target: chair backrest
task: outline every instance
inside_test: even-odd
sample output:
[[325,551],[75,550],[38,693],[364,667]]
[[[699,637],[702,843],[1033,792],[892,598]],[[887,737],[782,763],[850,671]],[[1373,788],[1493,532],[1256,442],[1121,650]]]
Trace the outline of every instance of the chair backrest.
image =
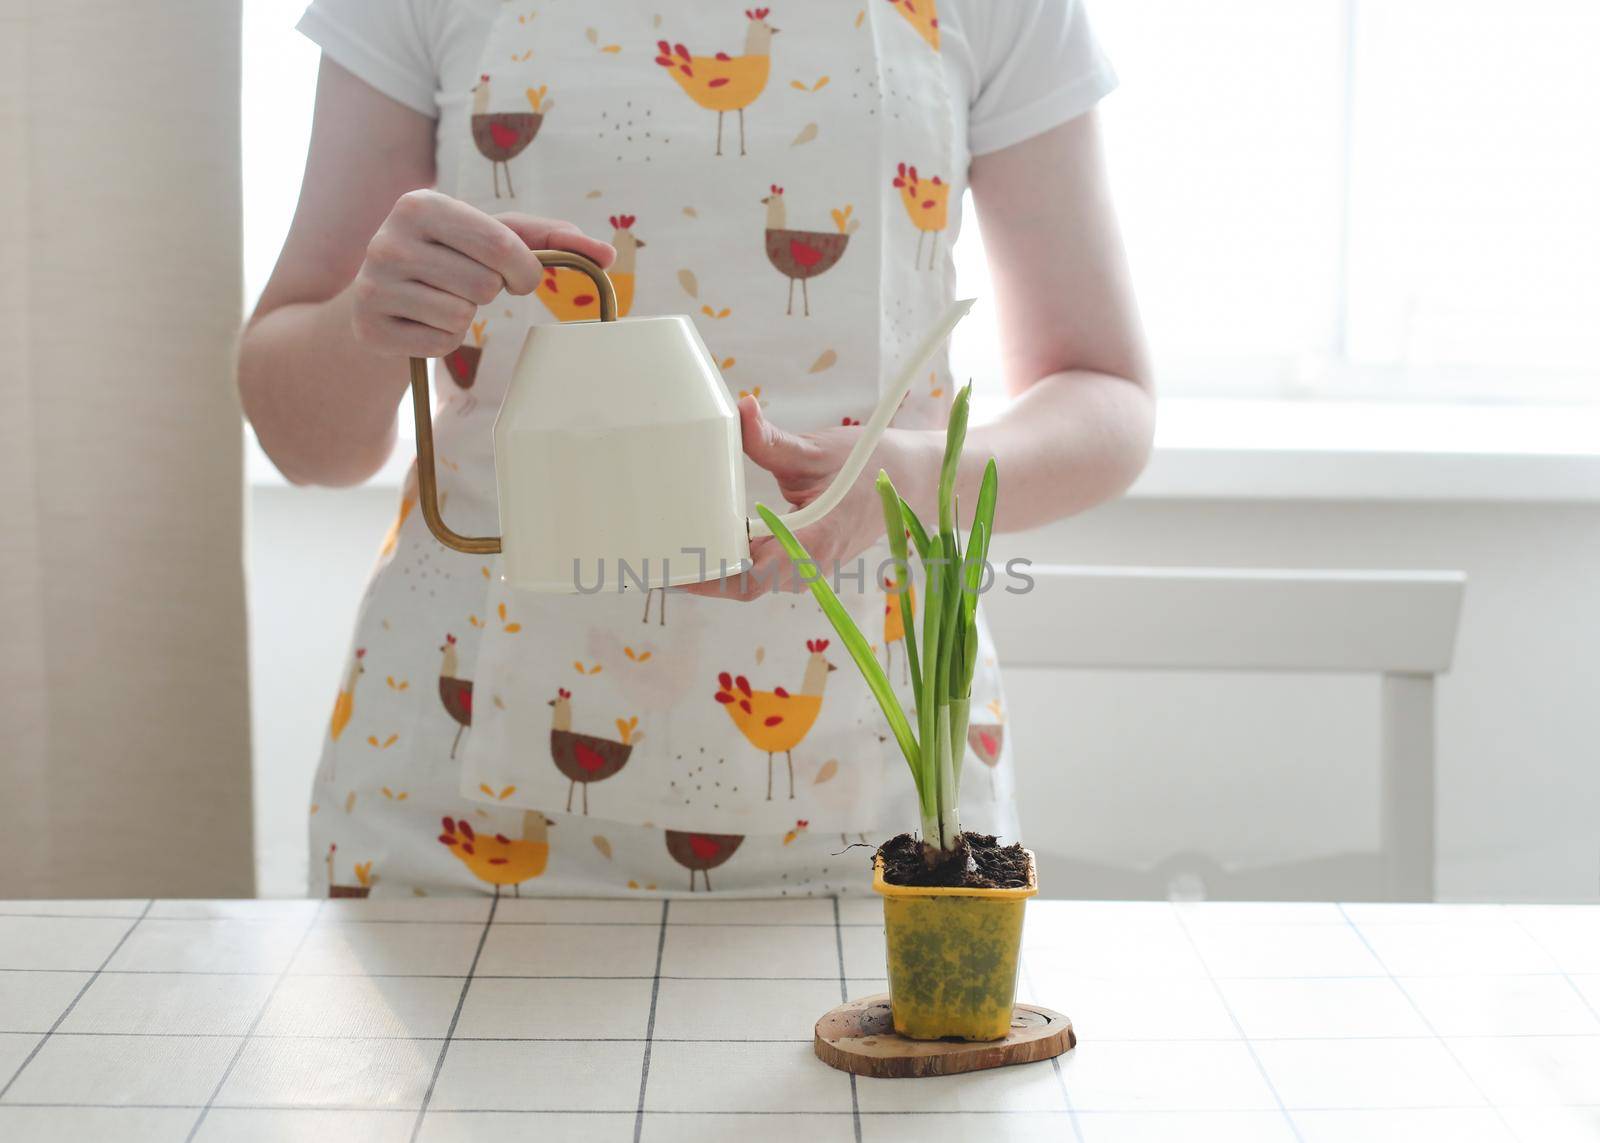
[[1453,571],[1362,571],[1120,567],[1033,565],[1025,570],[1033,579],[1032,590],[1014,594],[1000,587],[984,595],[984,607],[1002,662],[1009,666],[1073,668],[1280,671],[1434,675],[1449,669],[1466,576]]
[[[1357,673],[1382,676],[1378,854],[1325,855],[1256,868],[1233,868],[1208,853],[1175,852],[1146,868],[1121,867],[1076,849],[1070,831],[1060,836],[1030,834],[1047,893],[1079,897],[1161,897],[1177,892],[1232,898],[1431,900],[1434,868],[1433,677],[1450,668],[1466,575],[1449,571],[1345,571],[1035,565],[1025,570],[1034,580],[1029,592],[990,591],[984,607],[1001,662],[1009,668]],[[1019,706],[1011,714],[1024,724],[1018,737],[1020,778],[1031,799],[1029,820],[1064,823],[1072,820],[1070,805],[1053,815],[1049,802],[1070,797],[1070,779],[1057,772],[1029,772],[1031,712]]]

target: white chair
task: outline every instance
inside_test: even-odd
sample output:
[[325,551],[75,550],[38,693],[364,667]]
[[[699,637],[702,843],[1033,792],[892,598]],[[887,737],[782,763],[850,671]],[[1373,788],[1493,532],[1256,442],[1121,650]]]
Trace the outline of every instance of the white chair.
[[[1175,878],[1200,878],[1209,897],[1241,899],[1266,896],[1331,897],[1426,901],[1434,897],[1435,829],[1434,757],[1435,677],[1450,668],[1466,575],[1457,572],[1252,570],[1035,565],[1028,569],[1036,584],[1024,595],[994,589],[985,596],[985,608],[1001,662],[1008,668],[1356,673],[1381,675],[1381,854],[1326,857],[1254,870],[1232,871],[1201,854],[1175,854],[1152,869],[1132,871],[1041,853],[1040,862],[1055,885],[1091,884],[1101,896],[1166,897]],[[1030,838],[1036,849],[1048,849],[1048,840]],[[1025,757],[1031,744],[1020,740],[1017,746]]]

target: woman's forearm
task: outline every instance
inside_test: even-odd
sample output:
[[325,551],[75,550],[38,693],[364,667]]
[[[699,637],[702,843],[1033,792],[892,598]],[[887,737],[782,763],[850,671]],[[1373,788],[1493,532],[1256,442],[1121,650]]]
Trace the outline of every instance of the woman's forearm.
[[381,355],[355,340],[349,288],[324,301],[285,304],[257,317],[245,330],[240,343],[238,370],[240,399],[264,451],[291,482],[306,484],[351,485],[369,478],[387,459],[394,445],[397,405],[409,380],[405,357]]
[[[998,418],[970,429],[956,484],[964,528],[969,520],[988,458],[995,457],[1001,481],[995,523],[997,531],[1025,530],[1074,514],[1116,497],[1134,481],[1148,457],[1154,426],[1154,400],[1148,386],[1104,373],[1069,371],[1042,378],[1010,401]],[[905,498],[925,521],[936,519],[938,471],[946,434],[941,430],[911,431],[899,434],[890,472]]]

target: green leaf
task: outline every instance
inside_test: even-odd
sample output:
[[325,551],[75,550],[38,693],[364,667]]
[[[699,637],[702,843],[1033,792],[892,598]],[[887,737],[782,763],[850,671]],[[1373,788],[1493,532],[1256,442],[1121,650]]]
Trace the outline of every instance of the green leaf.
[[997,502],[998,480],[996,461],[991,457],[987,463],[982,481],[965,566],[963,630],[964,643],[960,674],[962,687],[957,697],[969,697],[977,652],[976,612],[982,580],[993,532],[993,519]]
[[920,797],[925,797],[918,741],[883,669],[867,641],[805,548],[782,521],[764,505],[758,503],[755,510],[804,576],[819,606],[834,628],[879,704],[913,775]]
[[941,536],[946,555],[945,574],[949,577],[940,601],[945,613],[941,621],[942,643],[940,649],[938,694],[941,702],[962,696],[956,693],[953,667],[957,650],[961,643],[960,621],[963,614],[962,570],[960,553],[953,535]]
[[975,512],[969,548],[969,573],[967,577],[968,615],[975,613],[983,570],[986,565],[998,495],[998,476],[996,461],[991,457],[986,464]]
[[895,565],[895,579],[900,586],[897,594],[904,635],[905,651],[912,681],[914,700],[919,710],[923,702],[922,673],[911,600],[911,574],[908,560],[906,528],[902,514],[904,504],[886,471],[880,469],[876,484],[883,506],[887,539]]
[[970,411],[971,387],[970,381],[957,395],[953,403],[947,427],[946,444],[941,468],[938,500],[940,533],[954,533],[954,508],[953,495],[961,453],[964,445]]
[[[947,577],[939,566],[924,558],[925,588],[922,653],[923,659],[923,701],[918,705],[919,727],[919,741],[929,743],[929,749],[922,753],[922,763],[925,798],[923,805],[924,814],[936,810],[935,797],[938,776],[936,742],[937,713],[944,696],[939,669],[941,646],[941,628],[945,610],[943,605],[947,586]],[[936,559],[943,549],[930,544],[932,558]]]
[[920,559],[925,563],[929,557],[930,539],[926,530],[919,518],[911,507],[902,498],[900,502],[901,515],[906,527],[910,531],[912,541],[916,548]]

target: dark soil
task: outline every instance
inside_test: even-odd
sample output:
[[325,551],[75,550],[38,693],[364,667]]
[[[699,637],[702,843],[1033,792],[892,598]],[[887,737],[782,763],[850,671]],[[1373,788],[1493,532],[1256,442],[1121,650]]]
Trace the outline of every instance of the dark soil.
[[1020,844],[1000,845],[995,836],[965,832],[955,848],[942,855],[905,832],[884,843],[876,853],[884,859],[884,880],[891,884],[905,886],[968,888],[1020,888],[1028,885],[1029,863],[1027,853]]

